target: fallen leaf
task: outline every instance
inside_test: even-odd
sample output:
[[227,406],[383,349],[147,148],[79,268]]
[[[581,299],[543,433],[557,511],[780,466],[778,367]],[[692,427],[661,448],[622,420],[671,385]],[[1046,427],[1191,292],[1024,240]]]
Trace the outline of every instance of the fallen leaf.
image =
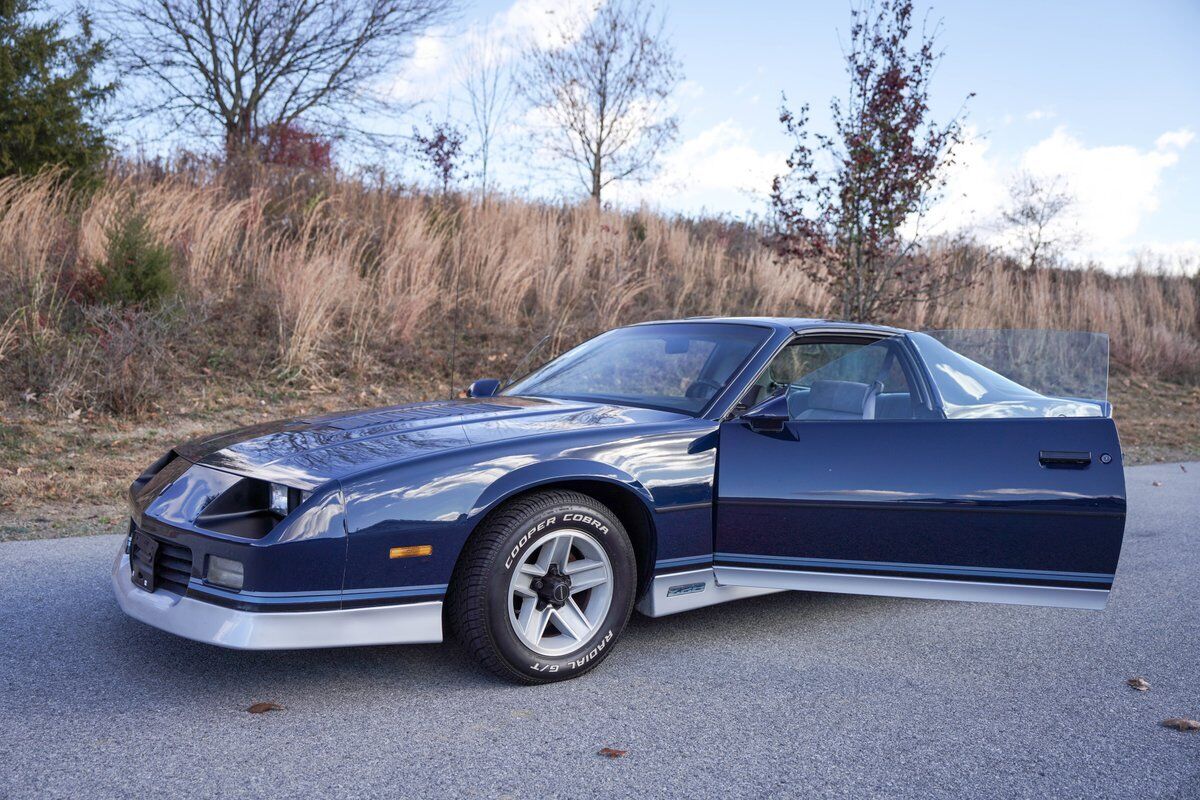
[[283,707],[273,702],[258,702],[260,703],[255,703],[246,709],[249,713],[258,714],[276,710],[283,710]]
[[80,417],[83,410],[78,408],[73,410],[66,416],[69,421],[77,421]]
[[1136,690],[1143,692],[1149,690],[1150,684],[1143,678],[1139,676],[1131,678],[1126,681],[1127,685]]
[[603,747],[598,752],[598,754],[607,758],[614,759],[627,755],[628,751],[607,747]]
[[1191,719],[1183,718],[1170,718],[1163,721],[1161,725],[1181,731],[1193,731],[1200,730],[1200,722]]
[[1152,486],[1156,487],[1160,487],[1163,485],[1162,482],[1158,481],[1152,481]]

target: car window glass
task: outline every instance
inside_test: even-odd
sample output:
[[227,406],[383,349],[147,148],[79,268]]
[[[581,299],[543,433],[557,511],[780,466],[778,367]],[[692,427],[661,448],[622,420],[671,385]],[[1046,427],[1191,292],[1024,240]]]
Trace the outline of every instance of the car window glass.
[[1108,338],[1102,334],[1048,331],[965,330],[907,334],[928,369],[942,410],[948,419],[1102,416],[1108,413],[1106,398],[1108,354]]
[[502,394],[522,395],[611,402],[699,413],[721,392],[750,356],[767,338],[769,331],[763,328],[721,323],[678,323],[635,326],[608,332],[568,352],[510,386]]
[[717,345],[711,341],[681,339],[675,350],[668,350],[667,339],[640,337],[614,343],[600,354],[580,359],[572,369],[564,370],[542,382],[543,390],[553,392],[581,386],[593,387],[602,386],[615,395],[683,395],[699,373]]
[[830,363],[838,360],[862,346],[855,343],[806,343],[801,341],[789,345],[773,359],[768,369],[768,377],[776,385],[789,385],[797,384],[801,378]]
[[913,405],[909,382],[896,353],[895,345],[887,342],[852,342],[806,341],[801,339],[780,352],[764,374],[761,397],[786,395],[789,418],[796,420],[849,420],[908,419],[913,418]]

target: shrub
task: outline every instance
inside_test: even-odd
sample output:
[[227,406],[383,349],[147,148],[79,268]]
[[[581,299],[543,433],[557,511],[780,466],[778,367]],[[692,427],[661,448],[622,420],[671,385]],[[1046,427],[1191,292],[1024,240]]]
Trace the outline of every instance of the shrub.
[[85,325],[96,346],[80,364],[82,375],[89,384],[86,399],[92,407],[122,415],[138,415],[151,409],[156,399],[162,396],[173,360],[166,357],[173,316],[171,308],[152,311],[136,308],[99,307],[87,310]]
[[175,292],[176,282],[171,266],[171,251],[154,237],[143,214],[135,211],[120,217],[109,231],[105,262],[98,268],[103,281],[99,295],[109,303],[121,306],[155,307]]
[[307,130],[294,123],[282,123],[268,126],[261,137],[260,148],[260,157],[263,163],[272,165],[318,171],[329,171],[332,167],[332,143],[328,138]]
[[80,329],[69,334],[59,336],[45,355],[46,383],[44,401],[59,414],[83,407],[119,415],[136,416],[149,411],[163,394],[175,361],[167,356],[174,315],[172,308],[152,310],[137,307],[125,308],[100,305],[83,309]]

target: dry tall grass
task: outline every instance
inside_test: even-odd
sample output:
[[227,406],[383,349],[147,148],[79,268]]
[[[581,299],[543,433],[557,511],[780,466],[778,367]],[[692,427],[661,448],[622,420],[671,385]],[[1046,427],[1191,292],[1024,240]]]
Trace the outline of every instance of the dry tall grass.
[[[513,199],[436,199],[350,181],[260,179],[247,194],[232,197],[212,175],[155,175],[128,169],[84,201],[74,201],[54,176],[0,182],[0,360],[24,365],[9,372],[8,392],[39,391],[58,404],[102,403],[122,412],[129,404],[100,396],[104,389],[64,373],[81,366],[55,350],[85,347],[99,316],[71,311],[103,254],[114,213],[132,205],[145,215],[152,231],[173,250],[184,311],[177,326],[195,341],[197,325],[208,326],[203,346],[272,351],[266,361],[279,377],[370,372],[399,361],[438,372],[442,361],[428,343],[446,343],[454,319],[469,332],[468,364],[503,351],[503,361],[546,332],[561,345],[624,322],[705,314],[825,316],[832,304],[823,287],[773,259],[750,229],[732,224],[667,219],[650,213],[625,214],[582,206],[556,206]],[[1200,377],[1197,280],[1146,273],[1119,277],[1093,270],[1024,272],[981,250],[974,282],[952,298],[909,306],[897,323],[913,327],[1036,327],[1104,331],[1112,336],[1114,361],[1131,371],[1169,377]],[[934,269],[956,257],[948,244],[929,253]],[[156,369],[157,356],[148,350],[140,369]],[[203,352],[192,353],[193,363],[207,363]],[[250,322],[234,326],[230,314]]]

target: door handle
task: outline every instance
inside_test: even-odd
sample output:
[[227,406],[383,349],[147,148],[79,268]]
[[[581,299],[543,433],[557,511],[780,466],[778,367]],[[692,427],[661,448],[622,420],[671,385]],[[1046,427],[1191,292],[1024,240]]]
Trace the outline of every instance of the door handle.
[[1071,466],[1078,467],[1090,465],[1092,458],[1091,453],[1087,451],[1074,451],[1040,450],[1039,455],[1039,462],[1045,466]]

